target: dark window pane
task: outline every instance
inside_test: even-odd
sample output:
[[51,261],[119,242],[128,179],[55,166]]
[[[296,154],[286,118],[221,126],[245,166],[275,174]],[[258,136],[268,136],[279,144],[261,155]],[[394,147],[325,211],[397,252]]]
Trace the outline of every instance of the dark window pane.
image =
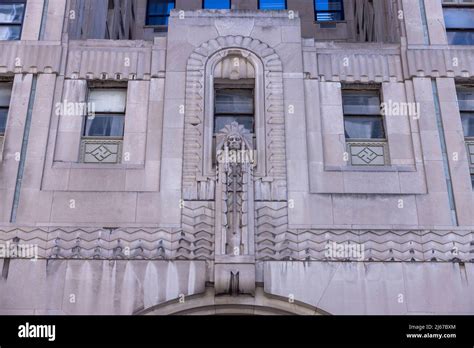
[[347,139],[381,139],[385,137],[384,132],[382,118],[374,116],[362,116],[358,117],[353,115],[352,117],[345,117],[344,121],[345,127],[345,135]]
[[0,85],[0,107],[4,108],[8,108],[10,104],[12,88],[12,83],[6,82],[1,82]]
[[341,0],[315,0],[314,3],[315,13],[315,17],[316,21],[339,21],[344,20],[344,16],[343,1]]
[[21,26],[17,25],[0,25],[0,40],[18,40],[20,39],[21,31]]
[[149,16],[147,20],[147,25],[168,25],[169,16]]
[[448,30],[447,33],[448,44],[453,45],[474,45],[474,30],[470,31],[452,30]]
[[84,136],[121,137],[123,136],[124,124],[124,115],[97,115],[94,117],[86,117],[84,133]]
[[474,176],[472,173],[471,175],[471,183],[473,189],[474,187]]
[[175,8],[175,0],[149,0],[148,4],[147,13],[147,25],[168,25],[168,18],[171,10]]
[[230,0],[203,0],[203,8],[208,9],[230,9]]
[[232,122],[236,122],[243,126],[252,133],[254,132],[254,117],[252,116],[244,116],[224,115],[220,115],[215,117],[214,128],[214,132],[216,133],[223,129],[226,125],[230,125]]
[[3,135],[5,132],[7,117],[8,113],[8,109],[6,108],[0,108],[0,135]]
[[254,106],[253,94],[253,90],[249,89],[216,89],[215,94],[215,113],[218,114],[226,113],[249,114],[253,114]]
[[15,23],[20,24],[22,23],[25,5],[24,3],[18,4],[12,3],[10,4],[0,4],[0,23]]
[[470,113],[466,113],[464,111],[461,115],[461,118],[464,135],[466,137],[474,137],[474,112]]
[[451,28],[464,29],[474,29],[474,8],[443,8],[445,24],[447,29]]
[[341,11],[343,8],[342,4],[342,0],[316,0],[315,3],[315,9],[318,11]]
[[342,93],[343,104],[344,114],[349,115],[380,115],[380,99],[377,91],[359,91],[343,90]]
[[474,111],[474,88],[461,88],[457,90],[457,96],[459,105],[459,109],[462,111]]
[[284,0],[260,0],[259,3],[259,8],[265,10],[282,10],[286,9],[286,1]]

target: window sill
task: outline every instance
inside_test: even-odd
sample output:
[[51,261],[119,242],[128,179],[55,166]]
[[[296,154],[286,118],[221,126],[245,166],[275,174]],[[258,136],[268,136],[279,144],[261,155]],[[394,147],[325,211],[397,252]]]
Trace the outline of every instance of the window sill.
[[336,20],[334,21],[314,21],[314,24],[320,24],[329,23],[334,24],[347,23],[347,21],[345,20]]
[[141,170],[145,169],[145,165],[139,165],[119,163],[116,164],[112,163],[88,163],[54,162],[52,166],[53,169],[93,169],[91,170],[98,169],[114,169],[118,170],[123,169],[137,170]]
[[349,165],[345,166],[325,166],[323,170],[330,172],[416,172],[416,167],[408,165],[406,166],[398,165],[364,166],[358,166]]

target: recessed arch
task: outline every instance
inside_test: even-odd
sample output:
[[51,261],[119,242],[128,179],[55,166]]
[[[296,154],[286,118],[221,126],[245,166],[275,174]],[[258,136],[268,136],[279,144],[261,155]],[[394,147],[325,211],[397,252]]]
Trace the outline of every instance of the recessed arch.
[[184,299],[184,303],[180,303],[178,299],[173,300],[142,310],[136,312],[135,315],[331,315],[329,313],[307,304],[296,301],[291,302],[286,298],[265,293],[262,287],[256,287],[255,297],[249,296],[215,296],[215,292],[213,287],[207,287],[204,293],[187,297]]
[[210,126],[206,122],[209,116],[207,107],[212,96],[212,76],[216,64],[228,54],[237,54],[250,60],[255,70],[256,93],[260,93],[256,105],[260,105],[262,122],[260,139],[263,159],[259,157],[258,161],[264,161],[264,167],[256,176],[266,183],[274,186],[270,189],[256,190],[257,195],[261,192],[265,192],[267,196],[261,198],[267,200],[286,200],[286,165],[285,142],[285,127],[283,93],[283,73],[282,62],[272,47],[261,41],[250,37],[238,36],[224,36],[207,41],[195,49],[188,59],[186,71],[186,100],[184,128],[183,190],[184,200],[214,200],[214,187],[212,173],[209,173],[209,163],[213,162],[209,157],[212,153],[206,143],[206,130]]

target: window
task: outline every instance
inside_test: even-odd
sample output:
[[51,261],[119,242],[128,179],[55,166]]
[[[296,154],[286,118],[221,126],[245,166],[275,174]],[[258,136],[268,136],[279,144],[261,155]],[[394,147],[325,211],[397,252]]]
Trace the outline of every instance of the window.
[[0,40],[19,40],[21,36],[21,32],[25,9],[25,1],[3,1],[0,5]]
[[231,7],[231,0],[203,0],[203,8],[206,9],[230,9]]
[[474,88],[464,87],[460,87],[457,91],[459,108],[460,110],[463,129],[464,133],[464,137],[469,138],[474,138]]
[[457,94],[458,102],[463,130],[467,151],[468,158],[470,167],[470,171],[472,187],[474,188],[474,87],[468,86],[461,86],[457,88]]
[[447,35],[448,40],[448,44],[455,45],[474,45],[474,7],[444,7],[443,9]]
[[248,89],[236,88],[216,88],[215,92],[214,133],[218,132],[231,122],[235,121],[242,125],[252,133],[254,133],[254,102],[253,89],[247,88]]
[[89,90],[87,107],[88,113],[85,119],[83,135],[85,137],[96,137],[100,138],[109,137],[122,138],[124,130],[124,120],[125,116],[126,96],[127,92],[126,88],[90,88]]
[[146,25],[168,25],[168,21],[171,10],[175,8],[175,0],[148,0],[147,12]]
[[315,12],[315,17],[316,21],[339,21],[344,20],[344,15],[343,0],[314,0]]
[[380,111],[380,98],[378,90],[363,90],[347,89],[342,91],[343,103],[344,119],[345,135],[346,139],[356,140],[377,139],[385,139],[385,134],[383,120]]
[[0,82],[0,136],[4,136],[9,109],[12,87],[12,83],[10,82]]
[[287,7],[286,0],[259,0],[259,9],[266,10],[283,10],[287,9]]

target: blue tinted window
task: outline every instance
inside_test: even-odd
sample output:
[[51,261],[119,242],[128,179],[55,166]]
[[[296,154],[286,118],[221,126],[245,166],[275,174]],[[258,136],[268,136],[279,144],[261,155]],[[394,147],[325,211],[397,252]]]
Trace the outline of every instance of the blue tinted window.
[[203,8],[206,9],[230,9],[231,7],[231,0],[203,0]]
[[124,130],[124,115],[97,115],[93,117],[86,117],[85,125],[84,130],[84,136],[91,137],[97,136],[98,137],[122,137]]
[[3,136],[5,132],[6,125],[8,113],[8,108],[0,108],[0,136]]
[[474,8],[444,8],[444,17],[446,28],[447,34],[448,44],[455,45],[474,45]]
[[175,8],[175,0],[148,0],[147,15],[147,25],[167,25],[169,16],[171,10]]
[[444,8],[444,18],[447,29],[453,28],[458,29],[474,29],[474,8]]
[[314,0],[315,12],[315,17],[316,21],[337,21],[344,20],[343,0]]
[[0,4],[0,40],[19,40],[20,38],[22,25],[25,9],[25,4],[22,0],[17,2],[13,2]]
[[286,0],[259,0],[259,9],[268,10],[284,10],[287,8],[286,4]]

